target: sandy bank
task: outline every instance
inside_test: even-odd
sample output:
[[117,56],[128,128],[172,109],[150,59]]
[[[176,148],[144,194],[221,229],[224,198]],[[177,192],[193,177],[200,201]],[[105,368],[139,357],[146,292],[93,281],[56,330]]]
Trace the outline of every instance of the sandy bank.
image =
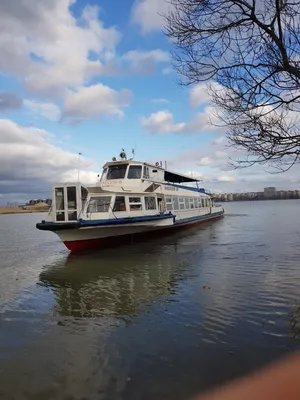
[[16,214],[29,213],[44,212],[48,212],[48,208],[35,208],[33,207],[29,209],[24,209],[26,210],[16,207],[0,207],[0,214]]

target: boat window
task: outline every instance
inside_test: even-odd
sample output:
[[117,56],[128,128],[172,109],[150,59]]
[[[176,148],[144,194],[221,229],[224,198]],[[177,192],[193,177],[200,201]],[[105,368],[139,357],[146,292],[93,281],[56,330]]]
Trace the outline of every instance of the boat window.
[[81,198],[82,206],[82,210],[84,209],[88,194],[88,193],[87,189],[82,186],[81,187]]
[[115,212],[119,212],[126,211],[125,197],[123,196],[116,196],[116,198],[113,210]]
[[63,212],[57,212],[56,215],[56,221],[65,221],[65,213]]
[[141,177],[142,166],[138,165],[133,165],[129,167],[129,169],[127,178],[130,179],[140,179]]
[[73,212],[68,212],[68,221],[76,221],[77,219],[77,212],[75,211],[71,211]]
[[67,200],[68,210],[75,210],[77,208],[76,205],[76,187],[72,186],[74,187],[67,187]]
[[144,167],[143,174],[143,178],[148,179],[149,177],[149,168],[145,166]]
[[185,208],[185,204],[183,203],[179,203],[180,210],[183,210]]
[[55,188],[55,199],[56,209],[59,210],[64,210],[64,188],[62,187],[60,188]]
[[179,199],[179,203],[184,203],[184,199],[182,197],[180,198]]
[[129,197],[130,212],[131,211],[142,211],[143,209],[141,199],[140,197]]
[[194,209],[194,199],[192,198],[190,198],[190,208],[193,209]]
[[179,208],[179,206],[178,197],[173,197],[173,200],[174,210],[178,210]]
[[185,198],[185,208],[188,209],[190,208],[189,203],[189,198]]
[[132,203],[141,203],[141,198],[139,197],[129,197],[129,202]]
[[145,206],[146,210],[156,210],[156,202],[155,197],[145,197]]
[[113,165],[109,166],[107,174],[107,180],[119,179],[123,179],[125,176],[127,168],[127,164],[122,164],[118,165]]
[[111,196],[103,196],[101,197],[93,197],[90,199],[87,211],[88,213],[99,212],[108,212],[111,200]]
[[166,208],[168,211],[172,211],[173,209],[173,204],[172,199],[171,197],[167,197],[166,200]]
[[106,179],[107,172],[108,168],[104,168],[102,173],[100,181],[101,181],[105,179]]
[[172,211],[173,209],[173,204],[172,203],[168,203],[166,204],[166,208],[168,211]]
[[202,198],[202,207],[205,207],[205,199]]
[[160,186],[158,185],[153,183],[144,191],[147,192],[153,192]]

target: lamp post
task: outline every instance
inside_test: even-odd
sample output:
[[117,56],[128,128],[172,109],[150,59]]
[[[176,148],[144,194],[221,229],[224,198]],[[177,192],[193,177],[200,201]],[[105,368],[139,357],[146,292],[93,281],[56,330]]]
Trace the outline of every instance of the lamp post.
[[79,184],[79,179],[80,165],[80,157],[82,154],[80,151],[78,154],[78,182]]

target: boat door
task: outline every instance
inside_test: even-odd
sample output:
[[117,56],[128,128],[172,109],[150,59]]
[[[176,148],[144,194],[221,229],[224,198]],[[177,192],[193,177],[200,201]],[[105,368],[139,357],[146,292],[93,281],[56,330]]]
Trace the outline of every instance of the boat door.
[[77,186],[73,185],[71,186],[55,187],[54,192],[55,190],[54,203],[54,214],[55,212],[54,220],[57,222],[66,222],[77,221],[80,210],[80,198],[78,194]]
[[164,198],[164,195],[159,195],[157,198],[159,212],[162,213],[163,213],[167,210],[166,209]]

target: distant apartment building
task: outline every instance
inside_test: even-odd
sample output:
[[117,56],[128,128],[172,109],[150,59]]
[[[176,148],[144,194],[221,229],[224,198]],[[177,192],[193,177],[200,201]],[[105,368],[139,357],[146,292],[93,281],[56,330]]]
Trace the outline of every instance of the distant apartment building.
[[300,199],[300,190],[282,190],[276,191],[276,187],[266,187],[263,192],[255,192],[233,193],[219,193],[213,195],[216,201],[220,201],[224,202],[231,201],[264,200],[273,199]]
[[276,188],[274,187],[268,187],[264,188],[264,197],[267,198],[275,198],[276,196]]
[[227,196],[227,201],[233,201],[233,194],[231,193],[230,192]]

